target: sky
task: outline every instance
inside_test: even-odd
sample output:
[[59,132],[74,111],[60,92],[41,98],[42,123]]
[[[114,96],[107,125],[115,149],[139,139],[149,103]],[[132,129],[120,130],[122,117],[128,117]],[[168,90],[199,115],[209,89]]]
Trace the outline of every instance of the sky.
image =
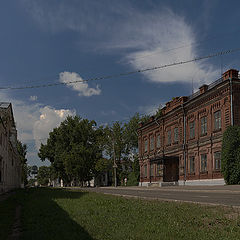
[[[57,126],[68,116],[78,115],[96,121],[98,125],[110,125],[115,121],[124,121],[132,116],[137,112],[141,114],[153,114],[159,106],[163,105],[174,97],[191,95],[192,91],[197,91],[201,85],[210,83],[219,78],[223,72],[231,68],[240,69],[240,51],[233,53],[190,63],[160,69],[95,81],[83,82],[81,80],[123,73],[189,60],[210,54],[240,47],[239,9],[240,5],[239,1],[227,1],[213,0],[209,1],[175,0],[170,1],[160,0],[90,0],[2,0],[0,6],[0,101],[12,103],[19,139],[28,146],[28,165],[49,165],[48,161],[43,162],[38,158],[37,153],[41,143],[45,143],[50,131]],[[81,81],[74,84],[12,90],[5,90],[1,88],[33,86],[56,83],[65,83],[70,81]]]

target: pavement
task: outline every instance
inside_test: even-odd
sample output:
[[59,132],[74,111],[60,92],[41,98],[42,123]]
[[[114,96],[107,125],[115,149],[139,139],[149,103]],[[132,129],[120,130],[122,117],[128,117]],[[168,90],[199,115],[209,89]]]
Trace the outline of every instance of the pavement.
[[85,191],[102,193],[131,198],[139,198],[153,200],[169,201],[182,202],[186,202],[202,204],[211,205],[219,205],[223,206],[236,207],[240,208],[240,185],[226,185],[222,186],[182,186],[160,187],[106,187],[84,188]]

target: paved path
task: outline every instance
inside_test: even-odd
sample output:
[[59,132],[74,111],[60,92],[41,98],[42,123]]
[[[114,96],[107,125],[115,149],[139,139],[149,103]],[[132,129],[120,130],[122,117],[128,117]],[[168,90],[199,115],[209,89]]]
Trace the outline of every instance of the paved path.
[[157,188],[135,187],[116,187],[118,188],[111,187],[89,188],[83,188],[88,191],[89,191],[128,197],[137,197],[151,199],[155,199],[167,201],[171,201],[192,202],[204,204],[215,205],[220,205],[233,206],[240,207],[240,186],[198,186],[194,187],[190,186],[182,186],[184,187],[178,186],[180,187],[169,187]]

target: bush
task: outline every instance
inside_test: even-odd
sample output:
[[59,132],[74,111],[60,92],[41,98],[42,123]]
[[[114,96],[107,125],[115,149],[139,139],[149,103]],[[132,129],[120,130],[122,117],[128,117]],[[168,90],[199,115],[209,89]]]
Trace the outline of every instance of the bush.
[[138,186],[139,182],[138,184],[138,180],[134,173],[135,172],[130,172],[132,173],[129,173],[127,182],[127,186]]
[[222,165],[221,167],[224,178],[227,184],[240,184],[240,127],[238,126],[231,126],[227,128],[227,129],[224,133],[223,137],[222,148],[222,154],[221,161]]

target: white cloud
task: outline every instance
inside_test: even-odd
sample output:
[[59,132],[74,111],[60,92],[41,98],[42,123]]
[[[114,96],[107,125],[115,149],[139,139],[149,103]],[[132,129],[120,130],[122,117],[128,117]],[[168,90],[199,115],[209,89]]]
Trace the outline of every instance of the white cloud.
[[139,106],[138,109],[140,113],[140,114],[153,115],[155,114],[158,108],[164,106],[160,104],[151,104],[153,105]]
[[68,72],[64,71],[66,72],[61,72],[59,75],[59,81],[63,83],[66,83],[74,81],[81,81],[77,83],[71,84],[67,84],[67,86],[78,92],[79,97],[80,96],[84,96],[89,97],[95,95],[99,95],[101,94],[101,90],[97,84],[96,88],[90,88],[86,82],[80,82],[83,81],[83,80],[80,76],[80,75],[74,72]]
[[12,103],[13,112],[15,121],[18,133],[18,139],[24,143],[28,143],[34,141],[37,151],[40,145],[40,143],[44,141],[38,139],[44,139],[48,137],[48,133],[54,128],[58,126],[68,115],[71,116],[76,115],[76,111],[68,109],[56,109],[52,107],[48,106],[44,106],[41,104],[29,104],[21,100],[18,100],[13,98],[7,94],[2,92],[0,96],[1,101],[8,102]]
[[73,116],[77,113],[73,110],[63,109],[57,110],[51,107],[47,106],[44,107],[39,109],[40,116],[39,116],[38,120],[34,122],[33,129],[33,137],[34,137],[37,149],[40,147],[41,143],[46,142],[46,138],[49,136],[49,132],[53,130],[55,127],[59,126],[62,121],[66,119],[67,116]]
[[34,95],[35,96],[30,96],[29,100],[32,101],[37,101],[38,97]]
[[[80,33],[81,39],[81,47],[83,43],[88,45],[88,49],[108,52],[113,53],[119,52],[124,56],[121,62],[125,62],[134,69],[143,69],[154,66],[159,66],[180,61],[189,60],[201,55],[198,51],[197,46],[193,44],[199,40],[195,29],[181,16],[166,8],[161,8],[156,5],[155,10],[149,11],[145,11],[139,10],[128,2],[116,2],[109,4],[99,4],[98,1],[84,1],[79,4],[66,2],[58,5],[52,4],[48,5],[35,1],[24,0],[28,7],[29,11],[37,22],[46,29],[50,29],[52,32],[70,30]],[[160,70],[150,71],[142,73],[149,81],[160,83],[179,82],[191,83],[194,77],[195,88],[202,84],[211,82],[219,77],[219,71],[206,60],[193,63],[164,68]],[[90,90],[83,93],[84,88],[88,89],[88,86],[83,84],[78,86],[72,86],[73,89],[79,91],[80,95],[96,94],[100,94],[100,88]],[[168,49],[176,49],[170,51]]]

